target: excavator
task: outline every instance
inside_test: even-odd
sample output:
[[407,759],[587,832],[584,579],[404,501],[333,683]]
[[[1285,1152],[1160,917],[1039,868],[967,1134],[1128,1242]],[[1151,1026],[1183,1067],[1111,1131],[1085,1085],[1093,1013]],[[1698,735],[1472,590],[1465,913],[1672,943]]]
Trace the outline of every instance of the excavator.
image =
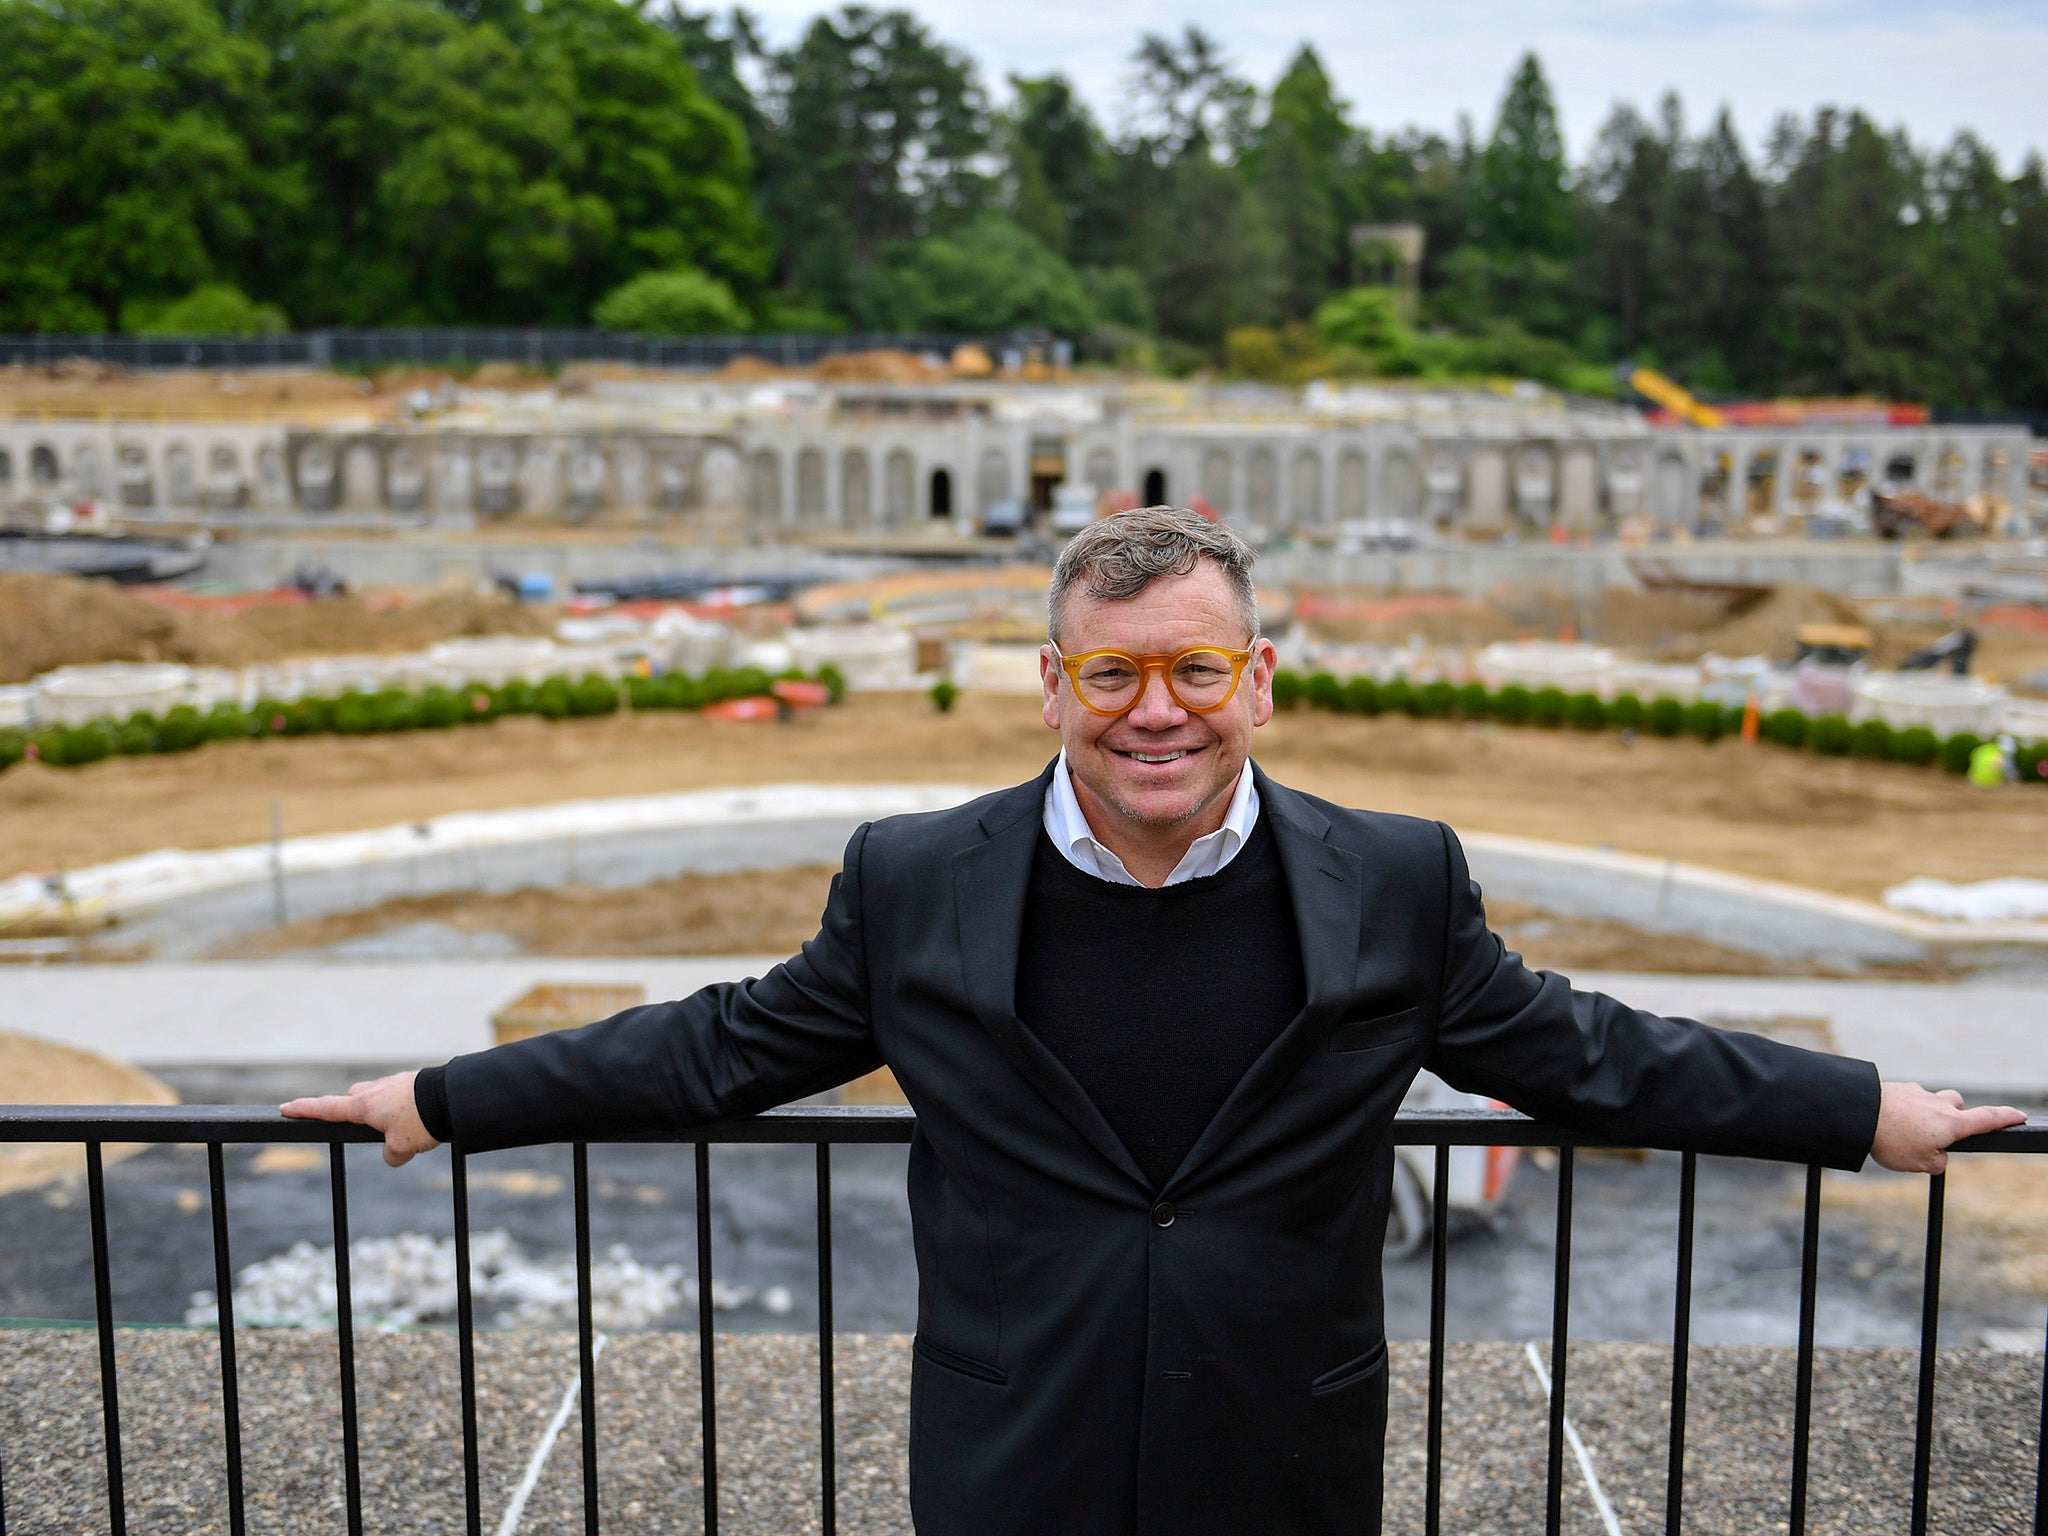
[[1617,382],[1643,396],[1694,426],[1706,429],[1717,429],[1728,425],[1724,416],[1672,380],[1653,369],[1623,363],[1616,370]]

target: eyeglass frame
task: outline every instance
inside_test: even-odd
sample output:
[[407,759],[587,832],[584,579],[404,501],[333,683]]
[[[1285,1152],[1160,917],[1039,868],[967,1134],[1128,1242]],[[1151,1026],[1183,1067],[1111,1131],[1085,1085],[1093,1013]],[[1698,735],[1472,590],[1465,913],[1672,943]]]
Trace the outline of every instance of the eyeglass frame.
[[[1155,653],[1139,656],[1111,647],[1092,650],[1075,657],[1066,656],[1055,641],[1047,644],[1068,678],[1075,698],[1092,714],[1115,719],[1132,712],[1144,699],[1146,674],[1156,668],[1174,705],[1190,713],[1208,716],[1230,705],[1240,688],[1244,672],[1257,653],[1258,636],[1254,636],[1242,650],[1211,644],[1192,645],[1173,653]],[[1223,657],[1232,663],[1231,687],[1217,703],[1205,706],[1191,705],[1180,697],[1172,682],[1174,664],[1188,656],[1205,652]],[[1080,684],[1079,669],[1087,662],[1102,656],[1115,656],[1132,664],[1138,671],[1138,685],[1132,701],[1121,709],[1105,709],[1091,702]]]

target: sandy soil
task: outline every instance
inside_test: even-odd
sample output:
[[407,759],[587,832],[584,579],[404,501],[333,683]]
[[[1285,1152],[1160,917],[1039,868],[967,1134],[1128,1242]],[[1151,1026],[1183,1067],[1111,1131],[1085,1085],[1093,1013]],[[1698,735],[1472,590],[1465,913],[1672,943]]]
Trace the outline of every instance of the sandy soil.
[[[366,828],[461,810],[507,808],[568,799],[784,782],[1013,782],[1039,771],[1057,746],[1026,697],[970,694],[943,717],[918,695],[861,696],[788,726],[736,725],[659,712],[556,724],[520,717],[455,731],[382,737],[280,739],[214,744],[188,756],[111,760],[73,771],[26,764],[0,774],[0,873],[78,867],[167,846],[212,847],[264,840],[271,795],[280,796],[288,835]],[[1254,744],[1259,760],[1277,779],[1345,804],[1430,816],[1464,830],[1501,832],[1681,860],[1868,898],[1914,874],[1961,880],[2040,874],[2048,867],[2048,796],[2026,788],[1980,791],[1936,771],[1813,757],[1767,748],[1572,733],[1302,712],[1278,716]]]
[[[0,1030],[0,1101],[15,1104],[118,1104],[167,1105],[179,1102],[176,1093],[155,1077],[129,1065],[85,1051]],[[75,1144],[0,1143],[0,1195],[35,1186],[56,1178],[84,1171],[84,1150]],[[141,1146],[122,1143],[104,1148],[107,1160],[133,1155]]]
[[253,605],[233,613],[207,611],[172,591],[145,598],[106,582],[65,576],[0,574],[0,683],[20,682],[61,665],[124,661],[168,661],[233,668],[298,656],[411,652],[459,635],[549,635],[560,612],[555,607],[523,606],[504,594],[478,592],[469,586],[401,592],[352,593],[318,602]]
[[[499,894],[449,893],[399,898],[371,907],[244,934],[217,946],[207,958],[222,960],[264,959],[322,951],[330,946],[419,923],[436,923],[466,934],[496,934],[511,938],[525,954],[573,956],[790,954],[814,934],[834,868],[818,867],[684,876],[631,888],[571,886]],[[1490,924],[1530,965],[1566,972],[1604,970],[1668,973],[1826,976],[1846,973],[1817,966],[1782,964],[1689,936],[1648,933],[1621,923],[1559,916],[1521,903],[1494,902],[1488,906]],[[1930,979],[1931,967],[1912,967],[1913,979]]]

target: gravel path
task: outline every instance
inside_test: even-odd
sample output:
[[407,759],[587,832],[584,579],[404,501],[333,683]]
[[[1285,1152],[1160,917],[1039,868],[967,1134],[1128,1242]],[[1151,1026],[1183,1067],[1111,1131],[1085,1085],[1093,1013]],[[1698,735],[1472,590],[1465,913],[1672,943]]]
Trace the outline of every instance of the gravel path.
[[[0,1464],[7,1531],[39,1536],[107,1529],[95,1335],[84,1330],[0,1332]],[[216,1339],[204,1330],[123,1330],[118,1341],[130,1531],[198,1536],[227,1530]],[[358,1353],[365,1530],[385,1536],[461,1530],[463,1490],[455,1339],[448,1332],[363,1335]],[[815,1340],[794,1334],[723,1334],[718,1337],[720,1529],[737,1536],[816,1532],[819,1477]],[[624,1536],[701,1530],[701,1476],[696,1339],[690,1334],[646,1333],[611,1338],[598,1361],[603,1528]],[[333,1335],[250,1331],[240,1336],[244,1447],[250,1531],[301,1533],[345,1527]],[[1794,1362],[1790,1350],[1718,1345],[1694,1351],[1688,1433],[1686,1530],[1739,1536],[1785,1528]],[[1817,1370],[1808,1530],[1820,1536],[1861,1536],[1905,1528],[1911,1476],[1915,1358],[1908,1350],[1826,1350]],[[1445,1529],[1496,1535],[1542,1530],[1547,1426],[1543,1389],[1521,1344],[1453,1344],[1447,1370]],[[1957,1350],[1942,1356],[1931,1530],[1961,1536],[2024,1530],[2032,1510],[2040,1357]],[[1670,1357],[1655,1345],[1587,1344],[1571,1349],[1567,1404],[1623,1533],[1662,1530]],[[836,1342],[839,1528],[850,1536],[908,1533],[903,1449],[910,1355],[906,1336],[844,1334]],[[480,1334],[477,1340],[483,1529],[495,1532],[576,1372],[573,1334]],[[1408,1536],[1422,1529],[1427,1349],[1396,1342],[1388,1456],[1387,1533]],[[572,1411],[526,1502],[518,1531],[565,1532],[581,1528],[581,1421]],[[1567,1452],[1563,1528],[1574,1536],[1606,1536],[1590,1487]]]

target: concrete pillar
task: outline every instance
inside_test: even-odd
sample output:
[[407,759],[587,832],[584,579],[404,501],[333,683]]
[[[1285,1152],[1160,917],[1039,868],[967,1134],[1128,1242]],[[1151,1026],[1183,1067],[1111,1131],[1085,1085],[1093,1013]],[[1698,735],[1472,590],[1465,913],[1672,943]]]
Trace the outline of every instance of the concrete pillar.
[[1486,445],[1475,449],[1466,462],[1466,497],[1463,524],[1467,529],[1477,532],[1497,532],[1506,529],[1508,517],[1508,466],[1505,453],[1498,446]]
[[1599,478],[1596,450],[1589,444],[1574,444],[1566,446],[1560,456],[1557,475],[1556,520],[1559,525],[1573,532],[1590,532],[1599,522],[1598,486]]

